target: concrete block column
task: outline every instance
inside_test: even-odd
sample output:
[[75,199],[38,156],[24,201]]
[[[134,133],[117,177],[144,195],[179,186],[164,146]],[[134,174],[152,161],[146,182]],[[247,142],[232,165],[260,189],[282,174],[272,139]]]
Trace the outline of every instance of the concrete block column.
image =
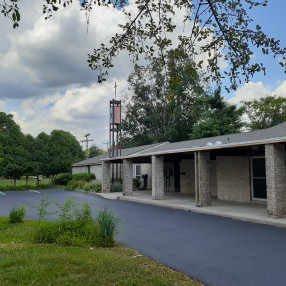
[[156,156],[152,156],[152,199],[156,200],[163,199],[164,199],[164,157],[162,156],[158,157]]
[[195,186],[196,202],[196,206],[201,207],[210,206],[211,204],[211,198],[210,177],[210,151],[198,151],[194,153],[195,157]]
[[133,195],[133,163],[131,159],[124,159],[123,162],[123,194],[124,196],[128,196]]
[[267,196],[267,209],[269,216],[278,218],[286,215],[286,185],[285,148],[285,143],[278,143],[276,144],[266,144],[265,147],[266,174]]
[[110,173],[111,165],[110,161],[103,161],[102,164],[102,169],[103,173],[102,178],[102,192],[105,193],[110,193]]

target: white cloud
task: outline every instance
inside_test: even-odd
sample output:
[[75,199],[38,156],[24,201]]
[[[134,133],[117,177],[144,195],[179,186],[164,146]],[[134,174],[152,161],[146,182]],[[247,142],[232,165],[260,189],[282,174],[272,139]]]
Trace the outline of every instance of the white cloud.
[[259,98],[271,95],[281,96],[282,97],[286,97],[286,81],[282,82],[275,90],[271,90],[270,87],[266,86],[261,82],[259,82],[255,83],[250,81],[243,86],[238,89],[233,97],[229,99],[229,102],[235,104],[240,104],[241,101],[251,101],[255,99],[258,100]]
[[230,102],[234,104],[240,104],[241,101],[249,101],[263,97],[271,94],[271,90],[267,87],[264,86],[262,82],[260,82],[254,83],[250,81],[243,86],[239,88],[238,89],[233,97],[229,99],[229,103]]
[[[84,134],[91,133],[91,138],[95,139],[96,144],[103,147],[108,137],[109,104],[109,100],[114,97],[114,83],[93,84],[89,87],[70,88],[64,94],[57,94],[40,98],[36,98],[28,99],[23,102],[19,113],[13,112],[16,121],[21,127],[23,132],[31,134],[34,136],[41,132],[49,133],[54,129],[68,130],[80,140],[82,140]],[[119,89],[124,90],[128,84],[125,80],[117,81]]]
[[286,79],[274,92],[275,95],[278,96],[282,97],[286,97]]
[[[283,81],[275,90],[271,91],[270,87],[264,86],[262,82],[252,83],[254,82],[249,82],[247,83],[236,91],[234,96],[228,100],[230,101],[228,102],[235,104],[240,105],[242,100],[243,101],[247,101],[258,100],[262,97],[268,96],[270,95],[274,95],[286,98],[286,81]],[[242,121],[247,122],[249,122],[249,117],[245,114],[243,114],[242,119]]]

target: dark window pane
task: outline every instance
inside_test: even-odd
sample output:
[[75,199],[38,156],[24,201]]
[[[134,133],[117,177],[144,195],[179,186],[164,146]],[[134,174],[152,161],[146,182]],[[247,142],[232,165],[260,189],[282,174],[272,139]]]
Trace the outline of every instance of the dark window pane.
[[253,197],[256,198],[265,199],[267,198],[266,189],[266,179],[261,179],[253,178]]
[[253,177],[264,177],[264,178],[266,177],[265,164],[265,158],[257,158],[253,159]]

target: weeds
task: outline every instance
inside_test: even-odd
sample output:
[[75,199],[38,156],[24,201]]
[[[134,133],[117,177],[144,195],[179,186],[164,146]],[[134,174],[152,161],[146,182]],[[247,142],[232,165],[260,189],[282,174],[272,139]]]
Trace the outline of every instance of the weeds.
[[26,212],[26,208],[23,206],[21,207],[13,207],[13,208],[10,213],[9,215],[9,219],[10,223],[21,223],[25,222],[23,220],[25,216]]

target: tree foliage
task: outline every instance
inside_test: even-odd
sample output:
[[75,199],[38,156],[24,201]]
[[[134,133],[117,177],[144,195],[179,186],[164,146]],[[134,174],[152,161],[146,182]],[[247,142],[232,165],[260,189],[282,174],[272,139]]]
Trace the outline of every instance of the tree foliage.
[[50,135],[43,132],[41,133],[35,138],[30,135],[24,135],[21,131],[20,127],[13,121],[13,115],[0,112],[0,175],[5,176],[3,177],[14,179],[14,182],[23,175],[35,175],[39,180],[39,175],[54,176],[62,172],[70,172],[73,163],[81,160],[84,158],[84,154],[79,143],[73,135],[68,132],[60,130],[53,130]]
[[[230,84],[225,88],[230,89],[236,89],[239,82],[243,79],[247,81],[257,72],[265,71],[264,65],[251,59],[255,48],[261,50],[263,54],[272,54],[276,57],[285,55],[286,48],[280,46],[280,41],[267,36],[261,29],[260,25],[254,25],[247,11],[256,7],[267,5],[268,0],[191,0],[135,0],[136,9],[129,9],[128,0],[85,0],[81,1],[88,25],[91,12],[99,6],[104,6],[120,10],[125,16],[127,21],[118,24],[122,32],[114,34],[109,41],[108,45],[102,44],[89,54],[88,61],[90,68],[99,72],[98,81],[106,80],[109,68],[113,67],[113,60],[122,51],[126,51],[133,56],[133,60],[138,60],[142,53],[147,59],[157,55],[164,56],[172,46],[176,27],[175,23],[180,15],[184,15],[181,19],[182,23],[191,23],[192,27],[189,33],[177,35],[180,50],[192,57],[195,64],[194,68],[199,69],[206,65],[209,72],[209,78],[221,85],[224,77],[228,78]],[[13,21],[14,27],[18,26],[20,19],[20,12],[17,4],[20,0],[11,0],[0,3],[2,14]],[[43,10],[46,20],[61,7],[67,7],[73,0],[45,0]],[[229,68],[224,71],[220,70],[220,60],[228,61]],[[286,70],[285,60],[279,63]]]
[[94,144],[89,148],[89,158],[95,157],[105,153],[106,152],[102,149],[98,148],[98,146]]
[[250,121],[249,126],[251,130],[262,129],[270,127],[286,121],[286,98],[274,96],[269,96],[260,98],[259,100],[247,101],[242,102],[245,109],[246,114],[247,114]]
[[200,117],[200,115],[203,111],[204,105],[202,104],[207,96],[202,86],[203,79],[198,74],[193,67],[192,62],[186,55],[177,50],[173,50],[168,53],[168,57],[163,60],[167,62],[167,70],[162,69],[162,58],[153,58],[153,62],[145,67],[136,65],[133,72],[129,76],[129,81],[131,97],[130,103],[126,104],[125,117],[122,122],[123,138],[123,143],[125,147],[137,146],[157,142],[169,141],[174,142],[188,139],[194,125]]
[[83,160],[84,154],[81,147],[79,143],[73,135],[69,132],[61,130],[53,130],[49,138],[49,158],[51,161],[49,165],[49,170],[52,176],[54,176],[60,173],[71,172],[72,163]]
[[207,111],[203,114],[201,119],[194,127],[190,135],[190,139],[194,139],[201,138],[210,137],[228,134],[238,133],[244,125],[241,119],[241,117],[244,112],[244,108],[240,107],[240,108],[235,105],[230,104],[226,102],[224,98],[221,96],[220,89],[217,89],[214,94],[207,97],[204,103],[206,106]]
[[25,157],[26,153],[25,144],[25,137],[21,131],[19,126],[15,123],[13,119],[13,115],[0,112],[0,143],[2,156],[2,160],[0,162],[0,173],[4,176],[8,178],[14,179],[14,183],[22,175],[25,170]]

